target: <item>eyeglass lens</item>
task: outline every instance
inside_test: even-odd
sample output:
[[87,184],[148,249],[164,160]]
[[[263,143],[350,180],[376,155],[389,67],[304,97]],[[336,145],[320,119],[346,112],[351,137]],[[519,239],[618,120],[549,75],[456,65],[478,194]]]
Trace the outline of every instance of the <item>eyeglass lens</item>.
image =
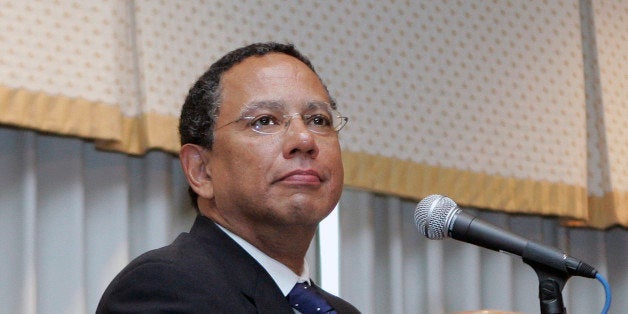
[[296,117],[300,117],[307,129],[315,133],[325,134],[337,131],[344,125],[347,119],[341,116],[337,111],[333,110],[329,104],[316,102],[308,103],[303,113],[286,114],[285,106],[276,102],[265,102],[255,104],[244,111],[244,115],[241,119],[246,120],[249,127],[254,131],[263,134],[273,134],[281,132],[288,128]]

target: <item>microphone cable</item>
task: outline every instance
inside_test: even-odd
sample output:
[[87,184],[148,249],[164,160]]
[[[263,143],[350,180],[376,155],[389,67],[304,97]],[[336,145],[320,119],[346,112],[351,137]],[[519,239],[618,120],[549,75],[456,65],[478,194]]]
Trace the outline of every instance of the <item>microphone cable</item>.
[[610,308],[611,302],[611,288],[607,280],[598,272],[595,276],[596,279],[603,285],[605,292],[605,304],[603,309],[602,310],[601,314],[607,314]]

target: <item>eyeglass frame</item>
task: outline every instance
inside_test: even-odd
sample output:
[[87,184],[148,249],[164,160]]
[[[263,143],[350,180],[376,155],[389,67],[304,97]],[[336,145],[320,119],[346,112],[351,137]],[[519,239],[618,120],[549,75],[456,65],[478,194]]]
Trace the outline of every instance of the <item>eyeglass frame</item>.
[[[264,135],[272,135],[287,131],[293,118],[300,116],[304,124],[307,120],[321,114],[312,114],[294,113],[292,114],[285,114],[281,115],[282,118],[288,120],[282,121],[283,128],[275,132],[265,132],[254,128],[254,126],[249,122],[258,119],[264,116],[268,116],[268,114],[262,114],[255,116],[242,116],[221,126],[215,128],[214,131],[221,129],[229,125],[245,120],[249,120],[246,127],[248,128],[256,133]],[[332,117],[338,118],[340,122],[338,126],[331,125],[332,127],[328,132],[321,132],[315,129],[311,129],[307,123],[305,125],[307,130],[314,133],[324,135],[335,133],[338,133],[347,123],[349,119],[348,117],[342,115],[339,111],[330,108],[331,106],[326,103],[320,103],[326,105],[328,111]]]

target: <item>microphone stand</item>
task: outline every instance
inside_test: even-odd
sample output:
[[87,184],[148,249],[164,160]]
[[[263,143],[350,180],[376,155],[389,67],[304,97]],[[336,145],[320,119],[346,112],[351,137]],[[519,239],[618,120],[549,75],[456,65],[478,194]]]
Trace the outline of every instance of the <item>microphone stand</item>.
[[527,260],[529,261],[524,260],[524,262],[531,266],[535,271],[539,280],[539,290],[540,312],[542,314],[566,314],[567,312],[563,302],[562,291],[567,281],[571,276],[565,272],[561,272],[543,265]]

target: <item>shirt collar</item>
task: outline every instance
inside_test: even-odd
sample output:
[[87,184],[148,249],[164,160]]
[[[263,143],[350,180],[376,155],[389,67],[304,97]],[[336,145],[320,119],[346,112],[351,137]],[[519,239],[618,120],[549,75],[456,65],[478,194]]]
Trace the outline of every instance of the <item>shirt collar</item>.
[[215,224],[244,249],[248,253],[266,270],[276,283],[284,295],[285,296],[290,292],[296,283],[301,282],[306,282],[310,285],[309,276],[310,278],[309,266],[306,260],[304,258],[304,265],[302,274],[298,275],[286,266],[278,261],[272,258],[242,238],[218,224]]

